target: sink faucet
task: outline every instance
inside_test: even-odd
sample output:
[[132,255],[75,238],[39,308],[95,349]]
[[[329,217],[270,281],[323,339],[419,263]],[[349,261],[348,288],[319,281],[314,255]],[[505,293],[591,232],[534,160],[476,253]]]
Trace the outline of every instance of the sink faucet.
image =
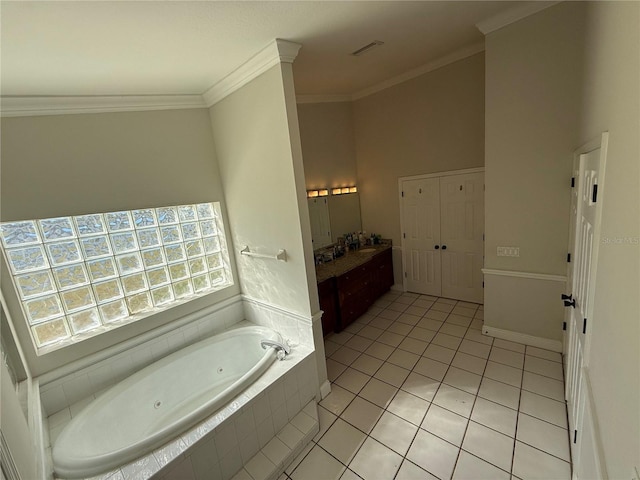
[[278,342],[272,340],[264,339],[260,341],[261,348],[266,349],[272,347],[277,351],[276,355],[279,360],[283,360],[291,352],[291,348],[287,344]]

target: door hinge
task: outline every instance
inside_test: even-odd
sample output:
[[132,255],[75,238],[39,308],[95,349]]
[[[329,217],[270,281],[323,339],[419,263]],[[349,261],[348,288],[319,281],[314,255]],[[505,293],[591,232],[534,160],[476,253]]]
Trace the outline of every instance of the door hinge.
[[571,261],[571,253],[568,253],[567,256],[567,262],[570,263]]
[[593,185],[592,196],[592,203],[596,203],[597,199],[597,197],[598,185],[596,184]]
[[401,194],[402,197],[404,197],[404,191],[402,191]]
[[566,331],[567,327],[567,323],[565,320],[563,323],[563,331]]
[[574,436],[573,443],[576,444],[577,442],[577,430],[574,430]]
[[407,273],[405,270],[404,275],[406,279],[407,277]]
[[571,180],[571,188],[574,188],[575,186],[575,177],[572,177]]
[[587,318],[584,318],[583,321],[583,334],[586,334]]
[[406,233],[403,232],[403,238],[406,238]]
[[484,280],[482,283],[482,284],[483,289],[485,285],[484,284]]

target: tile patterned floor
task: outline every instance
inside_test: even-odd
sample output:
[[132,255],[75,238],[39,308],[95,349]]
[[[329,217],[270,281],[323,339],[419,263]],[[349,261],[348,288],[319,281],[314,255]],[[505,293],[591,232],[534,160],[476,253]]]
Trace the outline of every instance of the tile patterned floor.
[[389,292],[343,332],[325,338],[328,374],[333,390],[319,405],[321,431],[282,476],[280,480],[326,480],[333,479],[396,480],[425,479],[456,480],[569,479],[571,475],[567,419],[563,391],[563,372],[560,354],[482,335],[483,306],[454,300],[404,293]]

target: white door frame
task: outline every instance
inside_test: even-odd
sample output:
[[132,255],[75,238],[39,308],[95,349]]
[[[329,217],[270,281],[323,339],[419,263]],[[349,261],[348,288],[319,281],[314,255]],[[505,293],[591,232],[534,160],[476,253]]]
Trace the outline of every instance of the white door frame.
[[405,253],[405,241],[402,235],[404,231],[404,226],[402,204],[402,183],[405,181],[426,179],[446,176],[470,174],[475,173],[485,173],[485,167],[477,167],[475,168],[464,169],[458,170],[437,172],[433,173],[408,176],[398,177],[398,191],[400,224],[402,261],[402,288],[405,293],[407,290],[406,283],[404,274],[407,270],[407,261]]

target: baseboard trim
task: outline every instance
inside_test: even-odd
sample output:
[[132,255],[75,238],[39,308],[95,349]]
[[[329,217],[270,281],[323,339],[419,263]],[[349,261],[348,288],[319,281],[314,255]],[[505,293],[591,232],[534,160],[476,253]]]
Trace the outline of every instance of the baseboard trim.
[[562,353],[562,342],[558,340],[554,340],[530,335],[485,325],[482,329],[483,333],[490,336],[501,339],[540,348]]
[[329,395],[331,391],[331,385],[329,381],[330,380],[325,380],[320,387],[320,392],[322,400],[323,399]]

